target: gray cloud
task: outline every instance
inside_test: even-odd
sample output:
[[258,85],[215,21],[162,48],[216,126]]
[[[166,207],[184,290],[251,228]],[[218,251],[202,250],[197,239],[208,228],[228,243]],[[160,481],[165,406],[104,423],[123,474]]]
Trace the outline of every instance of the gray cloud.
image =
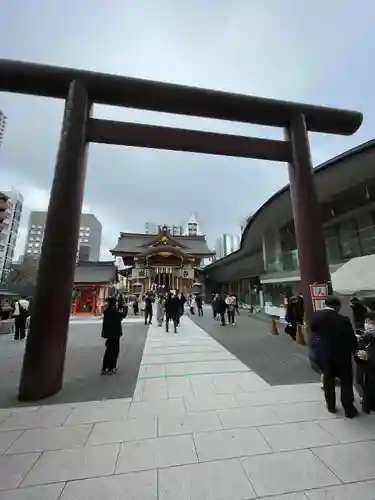
[[[109,3],[93,0],[67,0],[63,2],[9,0],[3,2],[0,23],[2,38],[2,57],[6,57],[95,70],[258,95],[358,109],[365,112],[364,126],[356,136],[348,138],[312,135],[312,151],[315,164],[372,137],[375,121],[371,114],[373,89],[370,70],[375,44],[372,34],[375,6],[365,0],[338,0],[307,2],[292,0],[271,3],[263,0],[192,0],[185,2],[170,0],[113,0]],[[204,220],[211,244],[220,232],[236,230],[241,218],[257,209],[273,192],[287,182],[286,165],[247,160],[109,146],[91,145],[90,149],[85,202],[104,224],[104,250],[113,246],[120,230],[142,231],[145,221],[183,223],[192,211],[198,211]],[[9,118],[4,145],[0,155],[3,189],[15,184],[26,193],[26,206],[45,204],[51,183],[63,109],[63,102],[26,96],[1,94],[0,105]],[[108,118],[269,137],[281,137],[281,131],[224,122],[97,106],[94,115]]]

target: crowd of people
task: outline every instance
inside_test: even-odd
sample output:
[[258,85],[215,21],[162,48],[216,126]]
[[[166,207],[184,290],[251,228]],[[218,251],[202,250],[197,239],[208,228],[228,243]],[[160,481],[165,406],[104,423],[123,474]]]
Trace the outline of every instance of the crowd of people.
[[223,294],[215,293],[212,298],[212,305],[213,319],[219,321],[220,321],[221,326],[226,326],[226,315],[228,324],[235,328],[236,324],[236,314],[239,315],[239,308],[237,296],[234,294]]
[[[309,347],[309,357],[312,368],[321,374],[322,386],[328,411],[336,414],[336,384],[341,386],[341,403],[348,418],[355,418],[359,413],[354,404],[354,383],[361,395],[363,412],[375,411],[375,307],[368,307],[355,297],[351,301],[352,319],[340,313],[341,303],[339,298],[333,296],[328,298],[324,309],[313,313],[310,324]],[[171,322],[175,334],[187,304],[190,314],[203,315],[203,300],[199,294],[191,294],[187,297],[178,291],[158,294],[150,291],[139,297],[127,298],[121,295],[107,298],[103,314],[102,336],[105,340],[105,350],[102,366],[102,374],[116,374],[120,345],[120,339],[122,335],[122,320],[127,316],[130,306],[135,314],[143,313],[145,325],[152,325],[154,310],[158,327],[164,326],[167,333]],[[236,326],[236,315],[240,315],[237,296],[233,294],[214,294],[212,298],[212,307],[213,319],[220,322],[221,326],[229,325]],[[302,295],[289,298],[286,310],[286,333],[295,339],[298,324],[304,324],[304,305]],[[30,302],[26,297],[22,297],[14,303],[13,315],[15,328],[14,340],[25,340],[28,321],[30,320]],[[353,357],[356,365],[355,380],[353,376]]]
[[177,333],[177,329],[180,324],[180,320],[184,313],[185,305],[187,302],[191,314],[195,314],[196,309],[199,316],[203,316],[203,301],[201,296],[197,294],[190,294],[187,299],[184,294],[178,291],[155,294],[152,290],[138,297],[134,296],[130,300],[120,295],[117,297],[111,297],[107,299],[103,314],[102,336],[105,340],[105,350],[102,367],[102,375],[116,373],[120,346],[120,339],[122,335],[122,321],[127,315],[131,305],[134,315],[138,315],[140,311],[143,315],[145,325],[151,325],[155,308],[157,325],[161,328],[164,322],[166,332],[169,332],[169,327],[172,322],[174,333]]
[[324,309],[313,313],[310,326],[309,349],[310,360],[314,369],[322,374],[322,384],[328,411],[336,414],[336,382],[338,381],[341,388],[341,403],[348,418],[353,418],[358,415],[358,411],[354,404],[353,375],[353,356],[356,363],[356,384],[362,398],[362,408],[364,412],[375,411],[375,312],[369,310],[355,298],[351,303],[353,314],[354,329],[350,317],[340,314],[341,302],[339,298],[332,296],[326,300]]

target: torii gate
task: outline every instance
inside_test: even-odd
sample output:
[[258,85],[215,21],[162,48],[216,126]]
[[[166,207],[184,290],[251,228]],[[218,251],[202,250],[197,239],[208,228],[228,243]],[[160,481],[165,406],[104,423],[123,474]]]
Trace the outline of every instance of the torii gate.
[[[0,91],[19,93],[65,99],[65,110],[40,260],[32,319],[26,347],[19,390],[19,400],[34,401],[56,394],[62,385],[80,219],[86,174],[87,144],[91,142],[261,159],[288,162],[292,202],[300,264],[301,278],[306,307],[307,316],[311,315],[312,305],[309,294],[309,285],[313,283],[329,283],[330,277],[317,197],[313,181],[308,131],[352,136],[362,124],[362,114],[358,112],[282,101],[80,70],[0,59]],[[94,103],[249,123],[284,128],[286,141],[264,139],[141,124],[118,122],[93,118],[91,112]]]

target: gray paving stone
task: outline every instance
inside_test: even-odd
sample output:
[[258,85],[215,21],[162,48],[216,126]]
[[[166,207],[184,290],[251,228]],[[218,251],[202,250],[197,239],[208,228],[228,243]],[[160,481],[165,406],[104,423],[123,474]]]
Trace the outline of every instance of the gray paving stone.
[[[23,486],[30,486],[49,483],[74,480],[113,474],[119,450],[119,444],[109,444],[111,445],[92,446],[67,450],[53,451],[48,451],[43,454],[27,476],[23,482]],[[13,458],[25,455],[10,455],[6,457]]]
[[319,422],[320,426],[331,434],[338,442],[345,443],[360,441],[375,440],[375,416],[360,415],[360,418],[350,420],[343,418],[330,420]]
[[113,420],[125,420],[127,419],[130,407],[130,403],[123,403],[113,406],[104,404],[92,406],[89,405],[85,406],[81,406],[74,409],[65,422],[65,426],[108,421]]
[[59,483],[55,484],[44,485],[33,487],[21,488],[0,492],[0,500],[59,500],[62,491],[66,483]]
[[249,427],[265,425],[277,424],[281,422],[280,417],[270,407],[256,407],[252,408],[245,408],[225,410],[221,410],[217,412],[224,429],[231,429],[243,427]]
[[157,418],[151,419],[133,419],[126,421],[116,421],[104,422],[95,424],[87,442],[87,445],[94,445],[110,443],[116,443],[157,437]]
[[41,408],[36,411],[28,411],[11,415],[0,424],[0,430],[22,430],[38,428],[53,427],[60,426],[65,422],[72,411],[71,408],[50,407],[46,406]]
[[314,402],[309,402],[282,404],[273,407],[273,409],[280,417],[285,422],[290,423],[302,421],[333,419],[336,421],[337,417],[327,411],[324,401]]
[[318,381],[318,376],[311,370],[306,347],[297,345],[281,331],[278,337],[269,334],[270,324],[248,316],[246,311],[241,311],[241,315],[236,318],[237,324],[236,328],[221,327],[219,323],[212,320],[211,315],[207,314],[203,317],[192,316],[192,320],[206,331],[211,337],[217,341],[253,371],[260,376],[267,382],[273,385],[298,384],[305,382],[311,382]]
[[340,480],[309,450],[297,451],[254,456],[241,459],[244,469],[256,492],[259,497],[303,491],[304,490],[340,484]]
[[157,468],[168,467],[192,463],[196,463],[198,461],[192,437],[189,435],[180,435],[182,436],[164,437],[130,442],[122,444],[116,468],[116,473],[134,472],[144,470],[149,470]]
[[262,497],[262,500],[308,500],[306,494],[303,492],[297,492],[299,493],[294,493],[283,495],[278,495],[270,497]]
[[262,454],[271,452],[271,449],[256,428],[242,428],[244,429],[225,430],[195,434],[194,439],[199,459],[199,461],[210,461],[222,459],[232,458]]
[[213,410],[218,410],[238,407],[239,405],[233,395],[229,394],[223,394],[219,395],[215,395],[203,397],[202,396],[194,397],[189,397],[185,399],[186,407],[188,412],[208,411]]
[[351,482],[364,480],[375,479],[375,444],[372,440],[368,442],[363,442],[347,444],[343,444],[321,448],[314,449],[314,453],[344,482]]
[[186,413],[186,408],[183,399],[174,398],[176,399],[171,399],[155,401],[146,401],[136,402],[132,403],[130,408],[129,415],[129,419],[136,418],[150,418],[165,414],[177,414]]
[[296,423],[259,427],[259,430],[268,443],[274,451],[285,451],[316,447],[337,444],[337,440],[333,436],[323,429],[317,424],[313,422],[300,422]]
[[[62,390],[57,394],[43,401],[44,405],[59,403],[77,402],[127,397],[132,396],[136,382],[143,349],[147,334],[147,329],[140,323],[124,323],[118,365],[118,373],[113,377],[101,377],[100,372],[104,348],[104,343],[101,337],[101,326],[100,321],[96,324],[75,324],[70,326],[64,375],[64,384]],[[6,408],[20,405],[16,398],[20,376],[24,351],[24,343],[16,343],[8,336],[0,334],[0,407]]]
[[40,453],[29,453],[31,454],[13,455],[4,455],[0,456],[0,490],[4,490],[17,488],[40,456]]
[[331,487],[305,492],[309,500],[375,500],[375,481],[369,481],[367,482],[350,484]]
[[159,475],[159,500],[249,500],[255,497],[255,493],[240,464],[237,460],[222,460],[224,461],[202,463],[160,470]]
[[222,428],[220,420],[216,412],[212,411],[208,412],[203,412],[189,413],[177,415],[161,415],[158,420],[159,436],[163,436],[185,434],[195,433],[218,430]]
[[22,430],[17,430],[13,431],[0,431],[0,455],[2,455],[23,432]]
[[144,472],[125,474],[120,474],[112,476],[81,480],[68,483],[62,495],[60,500],[101,500],[105,499],[112,500],[157,500],[157,471],[146,471]]
[[6,452],[8,454],[14,454],[34,452],[39,452],[80,447],[84,446],[93,425],[79,425],[81,426],[60,427],[26,430]]

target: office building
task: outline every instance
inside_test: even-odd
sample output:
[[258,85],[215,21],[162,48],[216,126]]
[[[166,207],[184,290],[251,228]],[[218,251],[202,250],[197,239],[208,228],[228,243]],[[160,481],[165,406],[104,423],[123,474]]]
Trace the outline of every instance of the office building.
[[192,213],[194,214],[191,214],[186,226],[185,235],[193,236],[197,236],[205,234],[203,233],[201,225],[199,221],[199,217],[197,213]]
[[152,222],[146,222],[145,225],[145,234],[157,234],[158,232],[158,227],[156,223]]
[[2,193],[3,199],[7,197],[7,201],[3,203],[4,211],[2,211],[1,220],[2,229],[0,235],[0,279],[1,283],[6,283],[10,272],[15,251],[18,235],[23,205],[23,197],[19,192],[14,189],[10,191],[6,191]]
[[241,239],[240,235],[235,235],[224,233],[217,238],[215,248],[216,260],[220,259],[234,252],[239,249],[240,245],[240,241]]
[[0,108],[0,150],[4,139],[5,131],[6,126],[7,118]]
[[173,225],[169,226],[164,224],[158,224],[151,222],[146,222],[145,225],[145,234],[156,235],[161,231],[163,227],[167,227],[170,234],[174,236],[181,236],[185,233],[184,232],[183,226],[179,225]]
[[[314,180],[319,201],[327,256],[333,292],[347,299],[354,295],[365,300],[375,298],[375,172],[373,167],[375,160],[375,140],[370,140],[327,161],[314,169]],[[242,302],[265,308],[268,314],[284,317],[285,311],[283,306],[285,297],[296,295],[303,291],[300,270],[299,254],[293,216],[290,187],[289,183],[269,198],[249,219],[243,232],[240,249],[235,253],[213,263],[205,268],[206,278],[216,290],[223,292],[231,291],[236,293]],[[305,296],[306,302],[311,297]]]
[[[79,241],[77,251],[77,260],[92,261],[98,261],[100,256],[100,252],[102,233],[102,225],[93,214],[81,214]],[[30,259],[38,259],[40,255],[46,221],[47,211],[32,211],[29,217],[29,221],[24,253],[25,258]]]

